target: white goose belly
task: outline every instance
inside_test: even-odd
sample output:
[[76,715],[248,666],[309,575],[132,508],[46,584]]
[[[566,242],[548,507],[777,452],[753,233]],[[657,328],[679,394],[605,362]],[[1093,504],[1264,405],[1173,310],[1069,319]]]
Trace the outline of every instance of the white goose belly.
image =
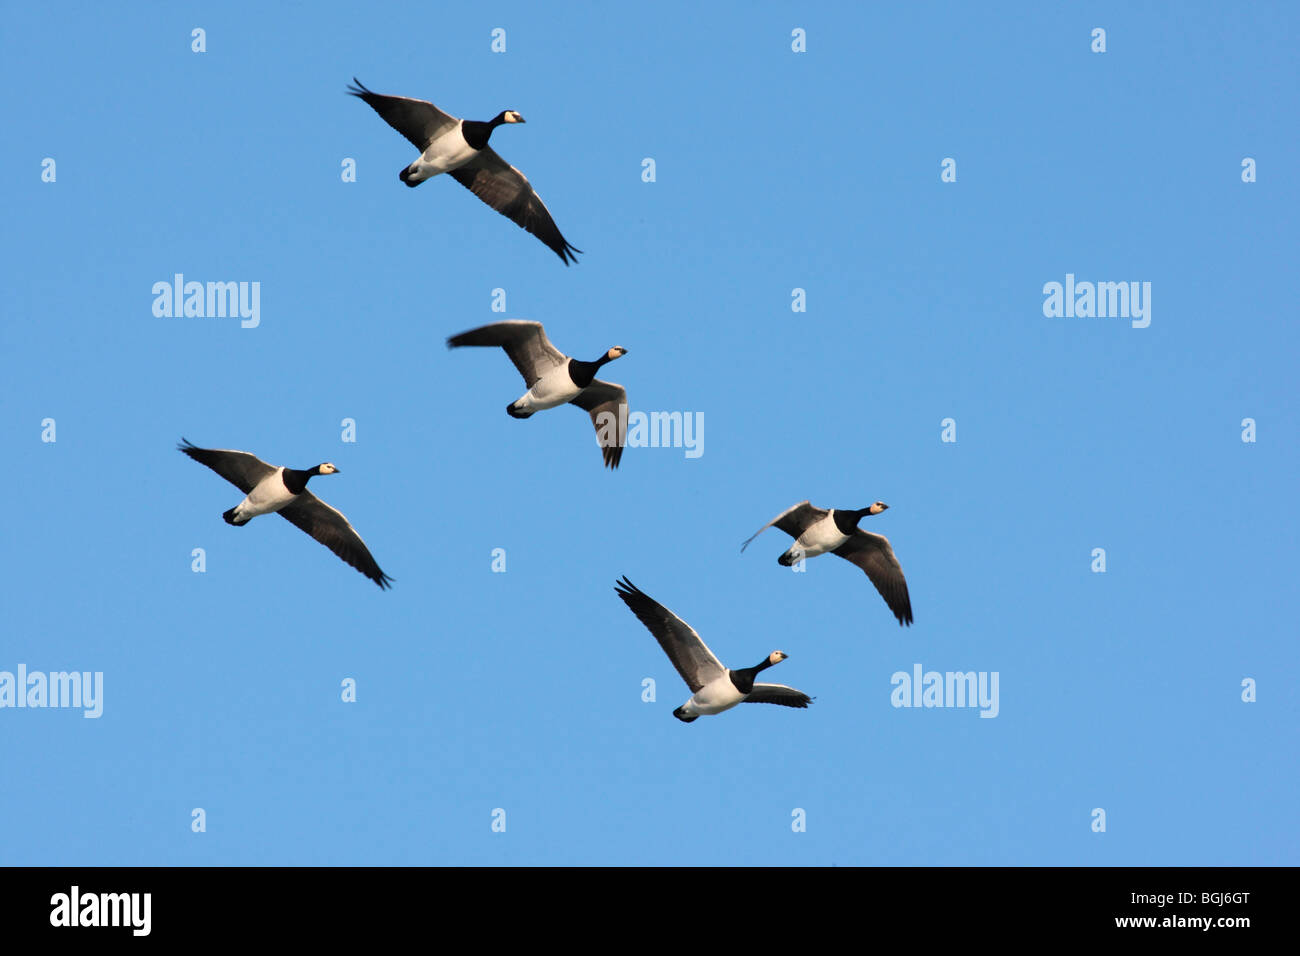
[[515,402],[515,408],[531,413],[560,406],[569,402],[581,393],[582,388],[575,384],[569,376],[567,363],[549,371],[538,380],[528,392]]
[[257,484],[249,494],[235,509],[235,517],[242,521],[261,515],[280,511],[296,498],[285,486],[283,479],[283,466]]
[[805,558],[814,557],[834,550],[847,541],[849,536],[842,533],[836,525],[834,519],[834,510],[830,510],[826,516],[807,528],[792,547],[790,551],[801,550]]
[[729,672],[700,688],[681,708],[688,715],[710,715],[720,713],[737,705],[746,698],[732,683]]
[[454,127],[450,127],[427,147],[421,155],[409,168],[409,181],[417,183],[462,166],[476,155],[477,151],[470,146],[463,135],[461,123],[459,121]]

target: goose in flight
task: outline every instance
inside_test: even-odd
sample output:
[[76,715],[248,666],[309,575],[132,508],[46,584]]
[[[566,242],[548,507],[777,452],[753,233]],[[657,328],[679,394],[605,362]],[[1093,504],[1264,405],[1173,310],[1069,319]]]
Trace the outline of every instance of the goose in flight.
[[305,471],[273,466],[246,452],[232,450],[198,448],[183,438],[178,449],[196,461],[208,467],[240,489],[246,496],[239,504],[225,512],[222,517],[230,525],[243,526],[256,516],[276,512],[320,542],[383,589],[391,586],[391,578],[381,570],[361,538],[342,514],[319,499],[305,487],[314,476],[335,474],[339,470],[331,463],[326,462]]
[[673,715],[687,724],[700,716],[720,713],[742,702],[760,702],[805,709],[813,699],[807,695],[786,685],[755,682],[758,673],[788,658],[784,652],[777,650],[755,666],[736,670],[725,668],[693,629],[675,614],[639,590],[625,577],[615,587],[616,593],[654,636],[692,692],[691,698],[673,711]]
[[906,582],[901,568],[887,537],[857,529],[858,522],[864,517],[878,515],[890,507],[879,500],[861,510],[819,509],[806,500],[793,506],[763,526],[742,545],[742,553],[753,539],[773,525],[796,539],[794,544],[778,558],[779,565],[789,566],[798,560],[831,552],[855,564],[865,572],[901,625],[913,624],[913,615]]
[[526,122],[518,112],[506,109],[489,121],[462,120],[444,113],[430,102],[411,98],[377,94],[366,88],[354,77],[354,85],[347,91],[366,102],[390,125],[421,151],[421,155],[399,173],[400,180],[411,188],[440,173],[448,173],[481,200],[532,234],[559,255],[565,265],[577,261],[574,252],[581,252],[565,240],[546,207],[523,174],[500,157],[487,143],[496,126]]
[[588,362],[566,356],[553,346],[539,321],[509,320],[487,325],[450,337],[447,342],[449,348],[468,346],[497,346],[502,348],[523,377],[528,391],[505,408],[510,417],[525,419],[537,412],[569,403],[588,411],[595,429],[606,467],[618,468],[626,441],[627,413],[627,392],[622,386],[594,378],[600,367],[626,354],[626,348],[614,346],[598,359]]

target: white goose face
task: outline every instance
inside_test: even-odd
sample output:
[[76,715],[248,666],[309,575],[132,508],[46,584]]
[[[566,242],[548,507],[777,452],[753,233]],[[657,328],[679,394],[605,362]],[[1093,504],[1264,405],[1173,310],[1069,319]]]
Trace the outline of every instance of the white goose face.
[[319,473],[322,475],[327,475],[337,473],[338,470],[334,464],[327,462],[319,465]]
[[515,111],[505,111],[504,122],[509,123],[524,123],[525,121],[519,113]]
[[889,506],[883,502],[878,500],[871,505],[868,510],[870,515],[877,515],[888,509]]
[[612,361],[613,360],[621,357],[627,353],[626,349],[620,346],[614,346],[607,351],[607,358]]
[[784,661],[788,656],[784,651],[776,650],[769,655],[769,662],[774,665]]

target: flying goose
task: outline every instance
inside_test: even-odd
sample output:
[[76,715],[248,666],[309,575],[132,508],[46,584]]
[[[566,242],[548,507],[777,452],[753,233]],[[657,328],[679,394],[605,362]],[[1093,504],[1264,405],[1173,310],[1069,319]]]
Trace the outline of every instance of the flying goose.
[[672,612],[639,590],[625,577],[615,585],[616,593],[654,636],[692,692],[691,698],[672,712],[682,722],[692,722],[700,716],[720,713],[742,702],[759,702],[806,709],[812,699],[808,695],[785,685],[755,682],[758,673],[786,659],[788,655],[778,649],[754,667],[732,670],[723,666],[701,639],[697,632]]
[[343,560],[384,589],[390,587],[392,579],[381,570],[364,543],[343,514],[326,504],[305,488],[312,476],[336,474],[339,470],[328,461],[305,471],[273,466],[246,452],[232,450],[198,448],[183,438],[178,449],[196,461],[210,468],[244,492],[246,496],[237,506],[223,513],[222,517],[230,525],[243,526],[256,516],[276,512],[326,546]]
[[778,558],[779,565],[789,566],[801,558],[809,558],[831,552],[859,566],[867,575],[901,625],[914,623],[906,581],[887,537],[857,529],[858,522],[864,517],[877,515],[890,507],[879,500],[861,510],[819,509],[806,500],[793,506],[763,526],[742,545],[742,553],[753,539],[773,525],[796,539],[794,545]]
[[411,98],[377,94],[366,88],[354,76],[354,85],[347,91],[366,102],[390,125],[421,151],[421,155],[399,173],[400,180],[411,188],[438,174],[448,173],[488,205],[534,235],[559,255],[564,263],[577,262],[574,252],[581,252],[564,239],[545,205],[520,171],[503,160],[487,143],[496,126],[526,122],[518,112],[506,109],[489,121],[462,120],[444,113],[430,102]]
[[626,440],[627,396],[623,386],[595,379],[595,374],[601,366],[626,354],[626,348],[614,346],[598,359],[588,362],[566,356],[553,346],[539,321],[508,320],[483,326],[451,337],[447,340],[448,348],[466,346],[498,346],[503,348],[524,379],[529,391],[508,405],[506,411],[512,417],[525,420],[536,412],[569,403],[588,411],[601,446],[605,465],[612,469],[618,467]]

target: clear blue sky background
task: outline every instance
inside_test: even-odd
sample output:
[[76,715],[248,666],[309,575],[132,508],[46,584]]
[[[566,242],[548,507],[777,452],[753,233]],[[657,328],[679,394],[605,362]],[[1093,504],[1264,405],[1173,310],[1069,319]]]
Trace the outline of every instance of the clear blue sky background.
[[[1297,20],[1290,4],[827,5],[658,3],[596,13],[591,5],[283,4],[5,5],[3,19],[5,320],[0,323],[4,600],[0,669],[103,671],[105,714],[0,709],[0,864],[1293,864],[1297,862],[1296,486]],[[583,413],[565,408],[518,423],[503,413],[524,386],[500,352],[445,350],[446,335],[504,317],[542,320],[559,348],[589,358],[618,343],[630,353],[607,371],[639,409],[703,412],[705,453],[633,448],[610,474]],[[375,91],[416,96],[473,119],[517,108],[529,124],[497,131],[493,145],[528,175],[583,258],[572,268],[447,178],[408,191],[396,177],[415,151],[344,88],[355,74]],[[180,436],[302,468],[330,459],[342,472],[311,487],[350,517],[396,585],[385,594],[285,521],[269,516],[237,530],[220,521],[239,491],[173,449]],[[670,713],[688,694],[658,646],[611,590],[622,573],[695,626],[724,662],[747,666],[779,646],[791,656],[773,675],[817,697],[809,711],[750,706],[683,726]],[[773,529],[741,556],[738,545],[762,523],[803,497],[825,506],[892,505],[868,526],[889,536],[907,574],[917,623],[901,630],[859,570],[827,556],[797,575],[775,564],[790,540]],[[923,668],[1000,672],[1000,713],[892,708],[890,675]],[[262,321],[154,318],[152,284],[180,272],[190,279],[260,281]],[[1044,318],[1042,285],[1066,277],[1152,283],[1152,322]],[[1242,158],[1257,159],[1258,183],[1241,182]],[[940,183],[943,158],[957,160],[957,183]],[[1241,702],[1242,679],[1258,681],[1258,703]],[[207,53],[191,53],[192,28],[206,29]],[[494,27],[507,30],[507,53],[490,52]],[[190,571],[194,547],[207,549],[207,573]],[[358,702],[340,702],[345,677],[358,681]],[[807,30],[807,53],[790,51],[793,28]],[[1258,421],[1258,443],[1241,442],[1245,417]],[[358,182],[340,181],[343,158],[356,159]],[[342,419],[356,419],[356,444],[340,441]],[[507,573],[491,572],[492,549],[506,549]],[[1089,51],[1099,25],[1109,51]]]

